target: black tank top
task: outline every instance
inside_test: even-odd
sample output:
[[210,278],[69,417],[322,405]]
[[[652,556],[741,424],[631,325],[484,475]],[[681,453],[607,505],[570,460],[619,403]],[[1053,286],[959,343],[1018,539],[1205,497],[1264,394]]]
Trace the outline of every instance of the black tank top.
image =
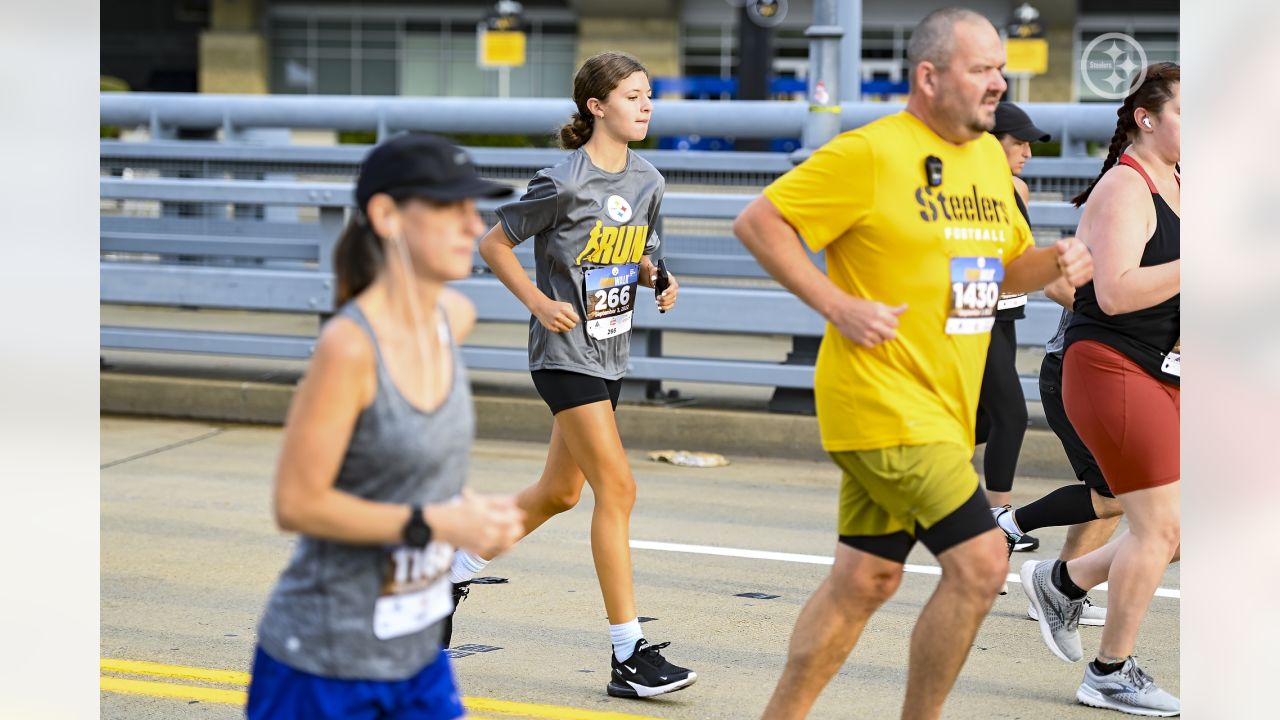
[[[1115,348],[1160,381],[1180,386],[1180,378],[1162,371],[1161,366],[1166,355],[1180,340],[1180,293],[1155,306],[1119,315],[1107,315],[1098,305],[1095,284],[1091,281],[1076,290],[1073,318],[1066,332],[1066,347],[1077,341],[1094,340]],[[1140,268],[1159,265],[1180,259],[1180,218],[1164,200],[1146,172],[1132,156],[1122,154],[1119,164],[1126,165],[1137,171],[1147,183],[1151,191],[1156,214],[1156,229],[1146,244],[1140,263]]]
[[[1027,300],[1027,294],[1002,295],[999,300],[995,320],[1003,322],[1010,322],[1025,318],[1025,308]],[[1015,204],[1030,226],[1030,221],[1028,209],[1015,188],[1014,196]],[[1000,305],[1009,305],[1001,309]]]

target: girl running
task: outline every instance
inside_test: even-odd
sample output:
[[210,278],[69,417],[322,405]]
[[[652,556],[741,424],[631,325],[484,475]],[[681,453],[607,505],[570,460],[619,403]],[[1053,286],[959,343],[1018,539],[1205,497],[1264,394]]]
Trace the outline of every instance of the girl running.
[[1179,435],[1180,401],[1180,182],[1177,170],[1180,154],[1180,69],[1175,63],[1158,63],[1146,68],[1144,79],[1121,105],[1116,132],[1101,176],[1072,202],[1086,203],[1078,233],[1094,254],[1095,280],[1077,289],[1073,317],[1067,330],[1062,392],[1069,420],[1096,459],[1129,520],[1129,531],[1108,545],[1071,561],[1027,562],[1021,570],[1023,586],[1039,615],[1042,635],[1055,655],[1074,663],[1083,657],[1077,628],[1086,590],[1108,581],[1108,615],[1097,656],[1087,667],[1076,698],[1088,705],[1139,715],[1168,716],[1180,713],[1180,700],[1159,687],[1136,663],[1133,654],[1137,632],[1167,564],[1178,557],[1180,545],[1180,488]]
[[335,249],[339,312],[325,325],[290,410],[275,478],[274,511],[280,529],[300,534],[294,553],[270,597],[260,627],[247,706],[248,718],[384,718],[438,720],[464,715],[448,659],[441,652],[442,621],[452,609],[447,578],[454,547],[493,556],[518,539],[523,515],[511,498],[483,497],[464,490],[474,426],[469,384],[458,347],[476,320],[473,306],[443,283],[469,276],[475,239],[483,230],[473,198],[507,195],[506,187],[480,179],[465,152],[440,138],[407,134],[373,149],[364,160],[356,186],[357,212]]
[[[499,279],[530,310],[529,359],[534,384],[555,418],[542,478],[516,496],[518,505],[525,512],[524,535],[577,504],[585,481],[590,484],[595,498],[591,535],[592,553],[610,625],[612,675],[606,692],[618,697],[651,697],[693,685],[697,674],[668,662],[659,651],[669,644],[649,645],[642,635],[635,606],[628,527],[637,489],[619,435],[614,415],[629,355],[630,332],[639,286],[654,288],[657,272],[649,257],[659,245],[656,227],[665,181],[652,165],[630,150],[627,143],[645,139],[652,110],[649,74],[637,60],[623,53],[606,52],[588,59],[575,75],[573,97],[578,110],[559,133],[562,146],[573,151],[562,163],[536,174],[522,199],[499,208],[500,222],[481,240],[480,253]],[[464,596],[466,585],[488,562],[492,553],[463,551],[455,558],[451,575],[457,599]],[[529,237],[535,238],[536,282],[531,282],[512,249]],[[677,286],[674,280],[655,300],[664,312],[675,305]]]

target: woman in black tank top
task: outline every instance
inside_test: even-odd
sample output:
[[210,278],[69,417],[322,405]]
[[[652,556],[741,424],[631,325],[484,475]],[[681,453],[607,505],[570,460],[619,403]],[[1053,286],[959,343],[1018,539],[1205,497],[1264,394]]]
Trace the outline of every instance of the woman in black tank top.
[[1094,278],[1075,292],[1074,316],[1067,329],[1062,394],[1070,421],[1096,459],[1129,520],[1129,530],[1107,546],[1072,560],[1029,563],[1023,569],[1024,588],[1040,612],[1042,634],[1058,656],[1074,661],[1083,655],[1076,628],[1085,590],[1109,582],[1107,620],[1095,660],[1087,668],[1076,698],[1088,705],[1144,715],[1174,715],[1180,711],[1180,700],[1159,687],[1133,660],[1138,629],[1168,564],[1180,556],[1179,379],[1180,187],[1177,169],[1180,153],[1180,70],[1172,62],[1148,66],[1119,110],[1117,129],[1101,176],[1073,201],[1078,205],[1088,200],[1077,233],[1094,255]]

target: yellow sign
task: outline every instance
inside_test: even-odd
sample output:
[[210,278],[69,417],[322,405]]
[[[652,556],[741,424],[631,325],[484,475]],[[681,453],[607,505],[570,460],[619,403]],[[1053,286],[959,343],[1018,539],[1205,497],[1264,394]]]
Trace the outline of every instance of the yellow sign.
[[516,67],[523,66],[526,61],[526,33],[515,31],[494,31],[481,28],[478,33],[479,47],[479,63],[481,67]]
[[1026,39],[1009,38],[1006,44],[1007,59],[1005,72],[1012,74],[1023,74],[1038,75],[1046,73],[1048,69],[1048,41],[1042,38]]

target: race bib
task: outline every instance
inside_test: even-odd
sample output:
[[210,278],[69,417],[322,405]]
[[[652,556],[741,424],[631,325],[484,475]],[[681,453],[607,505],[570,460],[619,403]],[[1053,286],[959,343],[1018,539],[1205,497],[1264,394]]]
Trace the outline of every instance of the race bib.
[[994,315],[1000,298],[1000,288],[1004,275],[1004,269],[1000,260],[993,257],[958,257],[950,259],[950,290],[949,309],[945,329],[947,334],[977,334],[991,331],[994,324]]
[[1165,357],[1161,367],[1162,372],[1175,377],[1180,377],[1180,352],[1169,352]]
[[376,638],[386,640],[419,632],[447,616],[452,608],[452,596],[448,576],[454,552],[453,547],[445,543],[432,542],[426,548],[396,547],[388,551],[386,573],[380,595],[375,602],[373,621],[373,631]]
[[584,294],[587,314],[586,328],[589,335],[598,340],[603,340],[630,332],[639,276],[639,264],[630,263],[586,270],[584,274]]

